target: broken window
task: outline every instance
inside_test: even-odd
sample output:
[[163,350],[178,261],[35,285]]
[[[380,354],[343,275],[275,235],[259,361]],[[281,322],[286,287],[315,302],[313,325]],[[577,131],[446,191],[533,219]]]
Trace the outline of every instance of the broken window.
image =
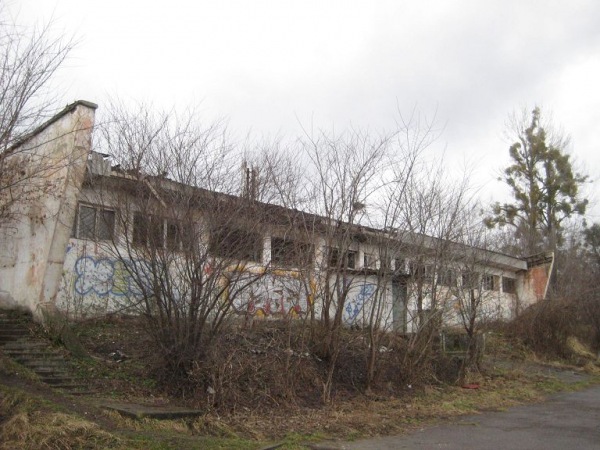
[[348,250],[343,254],[345,255],[340,255],[339,249],[333,248],[328,248],[328,266],[331,268],[335,268],[339,267],[341,268],[356,269],[356,261],[357,253],[356,251]]
[[438,284],[443,286],[452,287],[456,287],[457,285],[457,275],[455,271],[451,269],[447,269],[441,271],[438,278],[439,279]]
[[347,266],[350,269],[355,269],[356,267],[356,260],[358,253],[355,251],[348,251],[346,256]]
[[162,248],[164,243],[164,220],[159,217],[151,215],[147,215],[140,213],[134,213],[133,230],[133,234],[132,238],[133,245],[138,246],[157,248]]
[[179,223],[169,219],[165,220],[166,234],[166,245],[169,250],[175,250],[180,251],[191,250],[193,247],[193,225],[188,222]]
[[395,258],[394,261],[395,272],[398,274],[405,274],[407,273],[406,268],[406,260],[403,258]]
[[183,239],[186,229],[179,224],[172,220],[157,216],[138,213],[134,213],[132,242],[134,246],[139,246],[157,248],[165,248],[175,251],[183,250]]
[[84,205],[80,204],[78,208],[75,224],[74,236],[80,239],[103,240],[111,240],[114,238],[115,224],[115,211],[98,206]]
[[516,279],[514,278],[503,276],[502,279],[502,291],[505,293],[512,294],[516,294]]
[[226,227],[214,228],[210,235],[209,246],[209,252],[215,256],[228,259],[253,261],[258,262],[262,261],[263,239],[260,234],[245,230]]
[[499,289],[499,278],[498,276],[490,275],[483,275],[482,280],[482,285],[484,290],[493,291],[498,291]]
[[477,272],[464,272],[462,275],[462,285],[463,289],[477,289],[479,288],[480,278],[480,274]]
[[376,260],[377,262],[375,255],[366,253],[364,253],[363,260],[363,267],[365,268],[372,269],[376,269]]
[[434,266],[432,265],[427,265],[411,262],[410,265],[410,272],[413,278],[420,281],[429,282],[433,281],[435,273]]
[[271,260],[273,264],[288,267],[304,267],[313,263],[314,248],[313,245],[295,240],[285,238],[271,237]]

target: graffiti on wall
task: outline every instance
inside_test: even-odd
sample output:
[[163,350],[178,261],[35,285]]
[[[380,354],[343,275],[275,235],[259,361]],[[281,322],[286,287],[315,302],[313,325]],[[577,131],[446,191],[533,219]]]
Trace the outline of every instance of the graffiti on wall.
[[348,323],[354,323],[365,305],[373,296],[376,290],[376,284],[364,283],[359,288],[355,295],[353,289],[349,294],[346,303],[344,314],[344,321]]
[[[151,285],[147,274],[151,273],[145,261],[121,260],[104,257],[97,258],[90,256],[84,256],[77,259],[74,266],[75,277],[74,282],[74,289],[75,293],[82,296],[93,295],[101,296],[138,297],[142,295],[142,288]],[[139,281],[133,277],[132,273],[140,275]]]
[[[244,314],[263,316],[286,315],[290,314],[295,315],[301,315],[307,313],[309,306],[309,294],[302,280],[292,276],[288,276],[268,274],[261,277],[253,283],[236,293],[232,300],[233,307],[236,312]],[[229,291],[235,293],[235,287]],[[243,282],[241,279],[237,282]]]

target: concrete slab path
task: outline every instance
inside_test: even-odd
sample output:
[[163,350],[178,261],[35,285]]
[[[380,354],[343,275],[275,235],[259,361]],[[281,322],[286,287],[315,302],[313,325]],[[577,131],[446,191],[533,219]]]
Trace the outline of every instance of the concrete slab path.
[[162,406],[144,405],[129,403],[105,402],[101,402],[100,406],[106,409],[115,411],[126,417],[138,419],[146,418],[163,420],[168,419],[176,419],[190,417],[197,417],[202,415],[206,412],[199,410],[195,410],[171,406]]

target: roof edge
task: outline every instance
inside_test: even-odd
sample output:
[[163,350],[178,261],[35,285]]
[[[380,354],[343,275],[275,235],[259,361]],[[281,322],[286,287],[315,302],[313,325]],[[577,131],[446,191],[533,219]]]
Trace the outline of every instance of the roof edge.
[[6,150],[5,154],[10,154],[15,149],[21,146],[35,136],[42,132],[48,127],[66,115],[73,112],[78,106],[83,106],[94,110],[98,109],[98,105],[92,102],[84,100],[78,100],[70,104],[46,121],[37,127],[13,144]]

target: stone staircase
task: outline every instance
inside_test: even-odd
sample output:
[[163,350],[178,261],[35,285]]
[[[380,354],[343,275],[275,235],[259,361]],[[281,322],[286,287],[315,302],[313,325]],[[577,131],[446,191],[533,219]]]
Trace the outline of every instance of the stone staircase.
[[31,314],[12,310],[0,310],[0,348],[3,353],[36,374],[44,383],[71,395],[82,395],[91,393],[83,382],[72,375],[74,370],[61,351],[53,347],[51,343],[44,339],[35,337],[32,333],[33,322]]

